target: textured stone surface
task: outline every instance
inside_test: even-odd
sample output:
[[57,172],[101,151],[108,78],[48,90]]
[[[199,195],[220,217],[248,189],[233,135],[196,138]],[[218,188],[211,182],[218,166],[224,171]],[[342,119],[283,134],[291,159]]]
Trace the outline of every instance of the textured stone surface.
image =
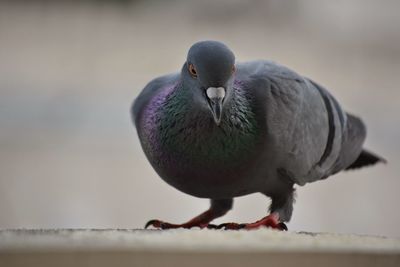
[[254,231],[181,230],[160,231],[156,230],[130,230],[126,229],[112,230],[89,230],[50,229],[46,230],[0,230],[0,266],[111,266],[187,266],[268,266],[308,266],[313,265],[338,266],[400,266],[400,239],[395,239],[380,237],[323,233],[280,232],[266,229]]

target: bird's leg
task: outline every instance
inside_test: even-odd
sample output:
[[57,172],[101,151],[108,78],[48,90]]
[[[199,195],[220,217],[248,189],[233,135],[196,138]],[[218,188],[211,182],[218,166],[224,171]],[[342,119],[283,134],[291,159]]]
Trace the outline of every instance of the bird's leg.
[[211,205],[209,209],[185,223],[181,224],[174,224],[157,220],[151,220],[145,224],[145,228],[148,228],[150,226],[161,229],[168,229],[185,228],[189,229],[193,227],[206,228],[204,227],[213,228],[217,226],[209,224],[211,221],[226,214],[232,207],[233,199],[223,199],[221,200],[211,200]]
[[253,229],[257,229],[261,227],[266,227],[279,230],[286,231],[288,230],[286,225],[282,222],[289,221],[292,214],[294,197],[294,189],[286,190],[285,193],[282,192],[278,195],[271,196],[272,202],[270,208],[270,214],[262,219],[252,223],[241,223],[243,224],[235,223],[226,223],[218,225],[217,229],[233,230],[246,229],[250,230]]

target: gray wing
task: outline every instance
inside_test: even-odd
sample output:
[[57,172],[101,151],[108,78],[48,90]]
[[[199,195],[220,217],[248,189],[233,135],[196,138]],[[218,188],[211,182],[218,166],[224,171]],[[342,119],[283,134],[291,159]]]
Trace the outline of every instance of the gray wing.
[[151,98],[161,90],[166,87],[174,84],[178,82],[179,78],[179,73],[171,74],[159,77],[149,82],[144,88],[139,95],[134,101],[131,107],[131,114],[133,122],[137,127],[138,121],[144,108]]
[[[335,166],[333,173],[335,173],[347,168],[354,163],[360,155],[362,151],[362,147],[366,136],[366,128],[364,124],[361,119],[351,114],[347,113],[347,118],[348,118],[344,133],[343,134],[343,140],[340,153]],[[364,154],[369,158],[364,162],[362,164],[358,163],[355,165],[361,165],[354,168],[360,167],[367,164],[373,159],[373,155],[369,152],[365,151]],[[374,164],[374,162],[370,164]]]
[[301,76],[285,67],[269,61],[259,61],[243,64],[243,77],[248,76],[253,88],[265,106],[265,114],[268,132],[267,138],[271,140],[271,151],[274,155],[274,163],[278,172],[300,185],[325,178],[336,171],[338,167],[337,161],[340,155],[348,121],[346,113],[341,108],[337,101],[322,87],[310,80]]

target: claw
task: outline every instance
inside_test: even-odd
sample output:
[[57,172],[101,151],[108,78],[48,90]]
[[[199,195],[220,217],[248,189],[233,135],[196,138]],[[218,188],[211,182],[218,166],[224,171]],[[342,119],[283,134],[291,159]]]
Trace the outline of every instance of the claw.
[[146,223],[144,228],[146,229],[150,226],[152,226],[156,228],[163,228],[162,225],[163,223],[161,221],[153,219],[154,220],[150,220]]
[[278,224],[278,228],[276,228],[282,231],[288,231],[288,229],[285,223],[281,222]]
[[207,227],[207,229],[218,229],[218,225],[212,224],[208,224]]

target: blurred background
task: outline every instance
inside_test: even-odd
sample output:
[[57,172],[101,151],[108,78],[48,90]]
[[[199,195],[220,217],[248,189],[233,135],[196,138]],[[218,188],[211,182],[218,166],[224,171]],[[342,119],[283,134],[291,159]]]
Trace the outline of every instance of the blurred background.
[[[339,174],[327,180],[298,188],[293,218],[288,226],[292,230],[368,234],[400,237],[400,163],[400,107],[399,103],[400,53],[400,2],[396,0],[377,1],[373,0],[316,0],[288,1],[276,0],[214,1],[210,0],[194,1],[4,1],[0,2],[0,228],[51,228],[56,227],[79,228],[141,228],[148,219],[157,218],[173,222],[183,222],[208,208],[208,200],[195,198],[179,192],[162,181],[151,168],[142,151],[129,112],[131,103],[148,81],[157,76],[180,70],[191,44],[199,40],[213,39],[225,42],[236,54],[237,60],[271,59],[287,66],[327,87],[348,111],[362,116],[369,129],[366,146],[387,158],[388,164]],[[266,215],[269,199],[256,194],[235,199],[235,208],[218,222],[234,221],[249,222]]]

